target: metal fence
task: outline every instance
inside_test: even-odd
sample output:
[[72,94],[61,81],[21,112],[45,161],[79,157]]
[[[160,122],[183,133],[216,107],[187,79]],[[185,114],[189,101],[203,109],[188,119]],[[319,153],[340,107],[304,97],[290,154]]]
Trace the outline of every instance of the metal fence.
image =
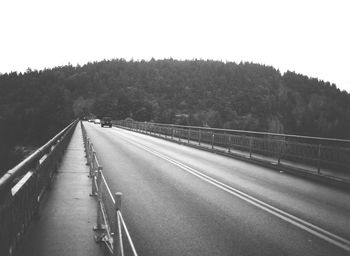
[[122,120],[114,123],[118,126],[125,127],[132,130],[186,143],[217,151],[223,151],[229,154],[236,155],[245,158],[268,162],[274,165],[314,172],[320,175],[326,175],[344,178],[350,178],[350,140],[346,140],[303,136],[282,134],[269,133],[234,130],[187,126],[129,121]]
[[66,148],[74,131],[77,121],[74,121],[44,145],[16,166],[3,175],[0,179],[0,256],[13,255],[22,239],[33,217],[39,214],[39,206],[45,192],[50,186],[53,180],[54,174],[57,169]]
[[[105,243],[110,253],[114,255],[122,256],[128,253],[137,256],[136,250],[122,215],[121,210],[121,201],[122,193],[118,192],[113,195],[108,185],[103,173],[103,168],[99,162],[91,140],[88,138],[86,130],[82,122],[81,125],[86,153],[87,160],[90,170],[90,176],[92,179],[92,188],[91,195],[97,197],[97,223],[94,229],[96,232],[96,241]],[[124,238],[126,235],[126,242]]]

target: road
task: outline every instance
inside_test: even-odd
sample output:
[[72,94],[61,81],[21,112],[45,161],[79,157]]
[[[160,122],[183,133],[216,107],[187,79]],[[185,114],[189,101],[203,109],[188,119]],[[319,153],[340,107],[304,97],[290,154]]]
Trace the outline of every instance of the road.
[[350,255],[350,192],[259,166],[148,136],[116,128],[102,128],[97,125],[84,122],[88,135],[92,141],[112,192],[123,192],[122,212],[139,254],[152,256],[159,255],[281,255]]

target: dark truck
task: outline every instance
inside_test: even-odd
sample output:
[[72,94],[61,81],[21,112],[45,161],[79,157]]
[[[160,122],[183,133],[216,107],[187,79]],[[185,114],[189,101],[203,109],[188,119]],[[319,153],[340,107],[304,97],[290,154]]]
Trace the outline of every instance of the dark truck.
[[101,120],[101,127],[107,126],[112,127],[112,118],[110,117],[103,117]]

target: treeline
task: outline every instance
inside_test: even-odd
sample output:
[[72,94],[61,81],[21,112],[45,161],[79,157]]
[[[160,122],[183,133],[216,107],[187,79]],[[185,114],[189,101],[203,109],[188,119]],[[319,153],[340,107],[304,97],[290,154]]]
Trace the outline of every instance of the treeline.
[[8,168],[22,156],[19,146],[39,146],[76,117],[92,116],[111,116],[115,119],[123,119],[129,117],[135,120],[203,126],[297,134],[328,137],[350,138],[350,96],[346,91],[341,91],[333,84],[290,72],[283,74],[272,67],[250,63],[240,63],[198,60],[186,61],[172,60],[128,61],[118,59],[114,60],[97,62],[75,67],[71,65],[38,71],[29,70],[24,73],[14,73],[0,75],[0,151],[1,157],[0,170]]

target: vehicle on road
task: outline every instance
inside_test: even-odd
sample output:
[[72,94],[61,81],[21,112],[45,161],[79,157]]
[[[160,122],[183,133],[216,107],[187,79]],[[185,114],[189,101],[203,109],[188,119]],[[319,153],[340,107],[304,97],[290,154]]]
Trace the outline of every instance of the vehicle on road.
[[110,117],[103,117],[101,120],[101,127],[108,126],[108,127],[112,127],[112,118]]
[[95,119],[94,122],[96,124],[101,124],[101,120],[99,119]]

